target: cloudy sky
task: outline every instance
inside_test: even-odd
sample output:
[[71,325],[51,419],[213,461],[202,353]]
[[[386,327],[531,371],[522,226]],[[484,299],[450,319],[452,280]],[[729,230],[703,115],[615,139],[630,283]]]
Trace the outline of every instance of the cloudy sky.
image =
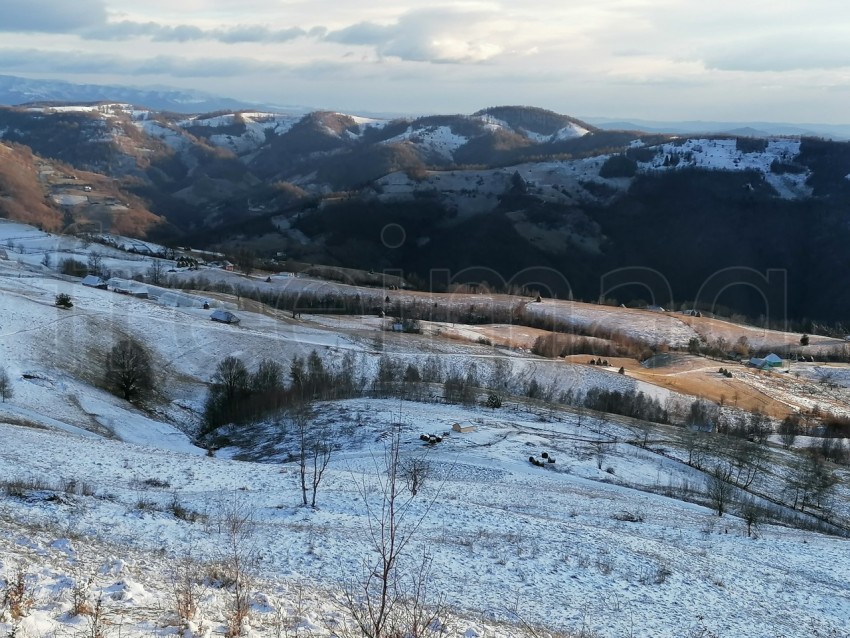
[[357,112],[413,113],[469,113],[489,105],[532,104],[574,116],[632,117],[645,119],[848,123],[850,113],[850,3],[842,0],[525,0],[521,2],[380,0],[363,3],[347,0],[0,0],[0,73],[80,82],[192,88],[246,100]]

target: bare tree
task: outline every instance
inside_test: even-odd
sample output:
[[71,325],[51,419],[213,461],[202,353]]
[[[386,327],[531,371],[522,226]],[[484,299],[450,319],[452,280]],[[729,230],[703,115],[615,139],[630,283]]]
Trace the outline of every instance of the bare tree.
[[745,522],[747,526],[747,536],[752,537],[756,532],[763,515],[762,509],[757,504],[753,498],[749,497],[741,503],[741,517]]
[[283,369],[281,365],[270,359],[263,359],[258,366],[257,370],[251,377],[251,384],[253,392],[266,393],[274,392],[283,389]]
[[399,562],[434,503],[433,499],[416,518],[411,510],[413,495],[403,496],[400,429],[396,427],[385,450],[382,468],[376,461],[379,486],[376,504],[365,482],[358,487],[367,512],[367,541],[377,560],[364,562],[363,579],[346,587],[344,594],[344,605],[354,621],[359,634],[368,638],[385,638],[402,635],[415,637],[424,635],[426,629],[441,612],[441,604],[427,605],[427,588],[430,581],[430,556],[424,554],[418,570],[413,574],[406,574],[401,570]]
[[489,389],[496,391],[503,391],[508,389],[511,379],[511,363],[504,357],[495,357],[489,374],[488,385]]
[[596,459],[596,464],[598,469],[601,470],[606,456],[608,452],[609,447],[608,443],[602,440],[597,440],[594,445],[594,452]]
[[794,499],[793,508],[799,506],[801,511],[807,507],[824,507],[836,485],[836,478],[831,470],[827,466],[822,457],[814,450],[808,450],[804,455],[803,461],[794,464],[788,476],[788,490],[793,493]]
[[228,423],[242,423],[250,416],[250,411],[246,405],[246,400],[250,393],[251,376],[243,361],[237,357],[229,356],[219,362],[212,377],[207,398],[204,407],[204,422],[201,435],[209,434],[219,427]]
[[241,248],[237,253],[235,260],[246,275],[251,275],[254,269],[257,257],[255,251],[245,248]]
[[688,453],[687,464],[692,467],[702,469],[712,450],[711,439],[710,435],[699,431],[691,427],[685,426],[683,434],[683,441],[685,449]]
[[785,417],[779,426],[778,431],[780,436],[780,440],[784,448],[789,449],[794,443],[800,428],[800,416],[795,414]]
[[768,451],[765,447],[741,438],[730,438],[724,451],[727,456],[731,473],[731,479],[737,487],[747,488],[751,485],[759,473],[768,462]]
[[159,285],[163,283],[165,278],[165,269],[164,264],[161,260],[154,258],[147,270],[147,276],[148,282],[154,285]]
[[706,478],[706,486],[707,494],[714,508],[718,511],[718,516],[722,517],[731,498],[734,488],[731,482],[732,474],[732,467],[718,462]]
[[0,397],[5,404],[7,399],[12,398],[14,394],[11,381],[5,368],[0,368]]
[[96,251],[91,251],[88,256],[87,264],[88,274],[100,276],[103,270],[103,259],[101,254]]
[[333,429],[325,424],[311,424],[311,415],[307,408],[302,406],[296,410],[293,416],[293,420],[297,430],[298,440],[298,455],[300,484],[302,495],[302,505],[316,508],[318,490],[325,472],[329,464],[333,450]]
[[226,400],[230,401],[247,391],[249,386],[250,375],[243,361],[237,357],[229,356],[223,359],[217,366],[212,378],[212,383],[223,396]]
[[154,389],[154,381],[150,354],[142,344],[134,339],[128,338],[118,342],[107,356],[105,371],[105,381],[108,387],[116,394],[129,401],[134,401]]

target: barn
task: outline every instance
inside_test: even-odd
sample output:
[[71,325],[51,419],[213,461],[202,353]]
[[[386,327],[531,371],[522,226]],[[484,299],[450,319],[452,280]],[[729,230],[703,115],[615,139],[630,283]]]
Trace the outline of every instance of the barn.
[[777,354],[772,353],[763,358],[751,358],[747,364],[754,368],[764,369],[781,368],[783,364],[782,360]]
[[81,285],[85,286],[105,290],[107,289],[107,282],[100,277],[96,275],[90,275],[85,276],[81,281]]

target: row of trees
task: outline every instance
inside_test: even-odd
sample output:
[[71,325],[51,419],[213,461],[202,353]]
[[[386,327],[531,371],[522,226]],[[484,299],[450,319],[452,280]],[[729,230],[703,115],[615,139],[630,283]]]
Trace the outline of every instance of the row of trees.
[[[766,448],[741,440],[735,442],[723,441],[724,446],[705,443],[698,445],[699,451],[695,453],[692,447],[689,462],[706,472],[706,493],[720,517],[727,510],[737,492],[750,489],[755,479],[767,470],[769,458]],[[827,513],[838,479],[820,454],[813,450],[806,450],[789,465],[783,477],[784,487],[780,493],[771,496],[775,499],[782,499],[787,506],[802,511],[816,511],[820,514]],[[705,448],[711,448],[710,457]]]
[[[764,444],[773,429],[770,419],[758,410],[750,413],[699,400],[687,404],[663,402],[636,390],[621,390],[596,387],[583,392],[574,388],[567,388],[556,378],[543,383],[531,368],[517,374],[508,358],[493,358],[485,363],[448,361],[434,354],[418,360],[387,355],[379,356],[373,368],[364,357],[347,351],[334,365],[327,364],[314,349],[307,357],[294,356],[286,367],[268,359],[261,361],[254,372],[249,371],[242,360],[229,356],[219,363],[213,376],[205,410],[203,435],[227,423],[245,423],[255,421],[275,411],[317,400],[331,400],[368,395],[381,398],[398,397],[413,400],[439,400],[449,403],[466,404],[501,405],[503,397],[511,395],[621,415],[649,422],[678,424]],[[783,444],[792,445],[800,427],[800,418],[790,417],[779,428]]]

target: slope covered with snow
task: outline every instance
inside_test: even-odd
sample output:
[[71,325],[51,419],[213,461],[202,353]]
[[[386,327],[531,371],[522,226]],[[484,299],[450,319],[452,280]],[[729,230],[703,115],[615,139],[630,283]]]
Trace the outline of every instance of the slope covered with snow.
[[801,170],[797,173],[780,172],[773,169],[774,163],[788,164],[794,161],[800,154],[800,140],[796,138],[771,138],[765,141],[763,150],[756,152],[748,152],[739,148],[736,139],[710,138],[690,138],[653,147],[658,152],[650,162],[640,164],[642,170],[651,171],[689,167],[710,170],[741,171],[754,171],[760,173],[763,177],[777,192],[782,198],[794,198],[811,197],[812,191],[805,181],[812,175],[809,170]]
[[[426,457],[433,471],[421,493],[411,500],[410,521],[422,519],[400,564],[407,571],[428,556],[430,591],[442,593],[454,614],[441,614],[451,636],[498,635],[496,620],[596,631],[600,635],[680,636],[701,628],[721,636],[760,637],[829,635],[850,623],[850,599],[842,581],[850,559],[847,541],[773,526],[762,526],[756,539],[747,537],[745,524],[736,517],[629,487],[699,484],[699,474],[687,466],[621,442],[633,435],[621,426],[589,419],[541,420],[532,415],[384,401],[362,400],[317,406],[316,423],[335,426],[339,446],[318,493],[318,511],[299,507],[298,467],[290,462],[264,464],[198,456],[1,425],[7,448],[0,458],[0,470],[6,477],[48,476],[54,484],[85,484],[93,495],[67,494],[56,504],[38,497],[4,499],[7,549],[40,565],[36,581],[47,587],[43,574],[73,574],[76,567],[94,572],[89,596],[101,591],[111,618],[123,617],[127,636],[147,635],[145,621],[175,625],[167,584],[173,572],[149,551],[163,551],[173,565],[187,556],[215,558],[226,552],[222,524],[236,505],[255,522],[248,543],[263,557],[254,574],[249,622],[255,637],[275,636],[277,607],[289,603],[299,582],[305,599],[300,622],[308,620],[315,635],[331,635],[331,627],[347,615],[335,591],[363,576],[362,567],[376,558],[367,549],[368,514],[362,494],[374,507],[387,432],[401,422],[402,459]],[[218,632],[226,620],[229,591],[206,584],[196,621]],[[39,609],[31,621],[67,628],[72,581],[54,585],[58,606]],[[44,528],[32,541],[14,549],[9,520]],[[445,440],[432,449],[421,446],[419,432],[447,432]],[[526,460],[545,451],[557,460],[549,468],[534,467]],[[125,544],[121,563],[87,539],[116,544],[112,556]],[[174,504],[199,516],[195,523],[174,515]],[[473,424],[473,433],[450,433],[451,423]],[[281,461],[292,443],[283,435],[278,448]],[[522,635],[522,628],[502,629],[509,635]]]

